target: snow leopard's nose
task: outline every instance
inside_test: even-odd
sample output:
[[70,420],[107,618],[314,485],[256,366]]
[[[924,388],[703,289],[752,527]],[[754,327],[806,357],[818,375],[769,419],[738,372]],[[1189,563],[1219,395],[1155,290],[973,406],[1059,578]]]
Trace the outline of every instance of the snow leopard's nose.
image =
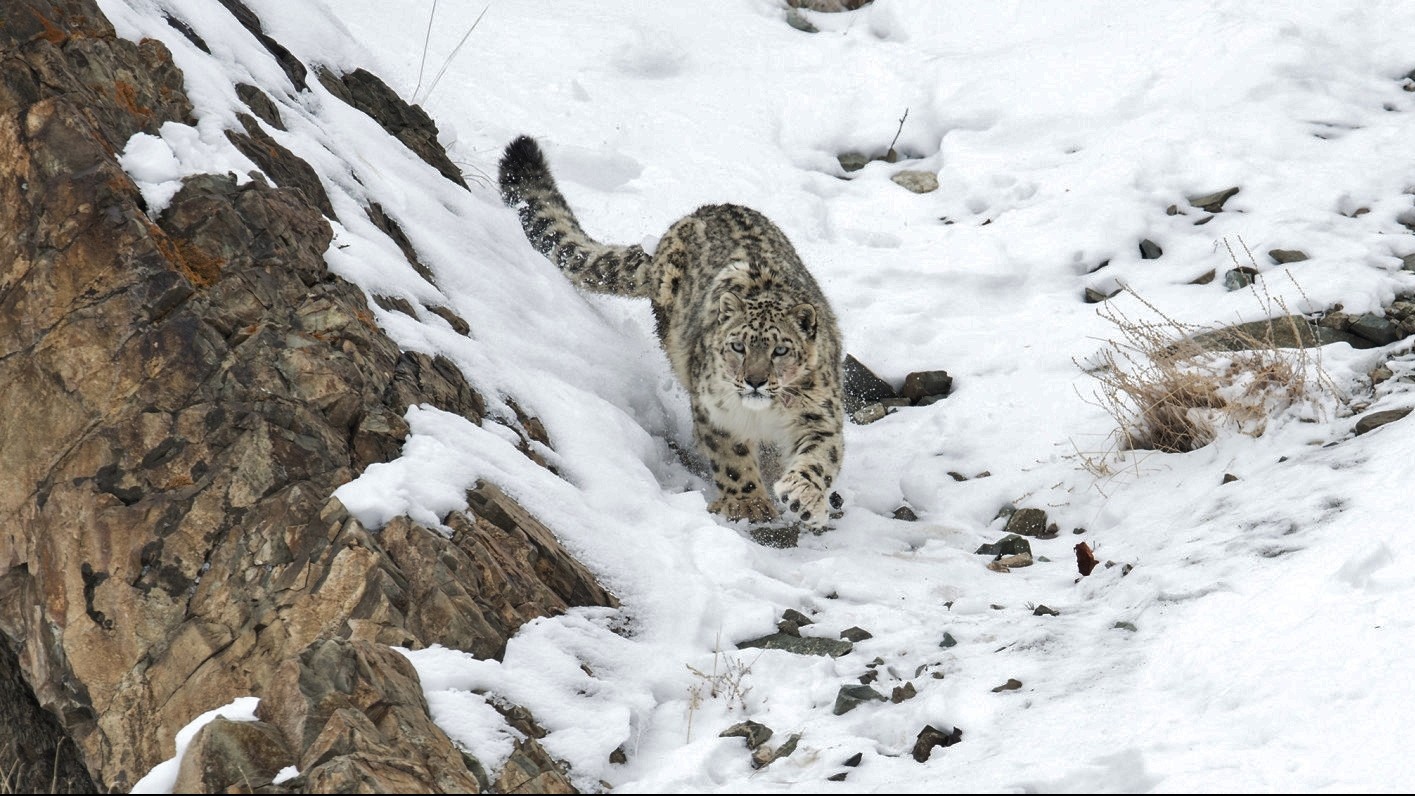
[[765,376],[748,375],[744,379],[745,383],[754,390],[758,390],[768,382]]

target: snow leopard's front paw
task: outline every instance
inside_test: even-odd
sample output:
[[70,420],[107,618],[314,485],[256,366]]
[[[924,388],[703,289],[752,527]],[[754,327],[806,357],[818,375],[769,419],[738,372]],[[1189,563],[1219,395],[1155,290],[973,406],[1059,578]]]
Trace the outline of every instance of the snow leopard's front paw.
[[825,528],[829,519],[828,497],[825,491],[799,472],[789,472],[776,482],[773,488],[779,502],[800,521],[813,528]]
[[779,513],[770,501],[760,494],[752,496],[736,495],[724,495],[709,506],[711,512],[724,516],[731,520],[746,520],[753,523],[767,522],[777,517]]

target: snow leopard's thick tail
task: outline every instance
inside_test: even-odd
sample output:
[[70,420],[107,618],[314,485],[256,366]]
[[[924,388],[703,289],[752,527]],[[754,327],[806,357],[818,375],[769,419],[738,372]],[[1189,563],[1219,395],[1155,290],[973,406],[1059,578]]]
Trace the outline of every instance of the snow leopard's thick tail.
[[652,288],[650,280],[651,258],[640,246],[615,246],[598,243],[584,232],[557,186],[539,146],[533,138],[521,135],[508,145],[500,162],[499,180],[502,197],[506,204],[517,209],[525,234],[533,246],[563,270],[575,284],[590,291],[620,295],[648,297]]

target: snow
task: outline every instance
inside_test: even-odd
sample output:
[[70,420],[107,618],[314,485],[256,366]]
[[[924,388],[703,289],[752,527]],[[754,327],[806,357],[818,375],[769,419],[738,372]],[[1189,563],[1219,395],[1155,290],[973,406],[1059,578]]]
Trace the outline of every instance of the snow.
[[[273,37],[309,66],[366,67],[429,110],[472,191],[457,188],[312,79],[299,93],[270,55],[213,0],[100,0],[124,37],[161,37],[186,75],[198,125],[131,140],[122,160],[156,214],[182,174],[253,169],[223,138],[241,110],[232,82],[259,84],[277,103],[290,131],[266,130],[319,171],[338,216],[328,266],[370,292],[453,309],[472,326],[464,337],[436,315],[370,310],[400,346],[451,358],[503,418],[510,395],[548,428],[559,478],[530,462],[499,426],[412,406],[403,457],[371,468],[336,494],[372,527],[403,513],[434,528],[477,479],[494,481],[545,522],[624,604],[620,610],[585,608],[526,624],[498,663],[437,647],[404,652],[421,672],[436,722],[493,770],[518,737],[489,705],[501,699],[529,708],[580,789],[631,792],[1290,792],[1402,790],[1408,715],[1401,690],[1412,678],[1407,486],[1415,420],[1353,437],[1354,412],[1415,406],[1408,369],[1374,391],[1366,374],[1411,344],[1366,351],[1327,345],[1318,364],[1336,389],[1271,419],[1260,438],[1228,430],[1194,453],[1119,452],[1094,379],[1081,369],[1120,335],[1081,293],[1132,287],[1110,303],[1127,317],[1215,325],[1292,311],[1376,312],[1415,283],[1398,258],[1411,253],[1415,93],[1402,90],[1415,7],[1401,2],[991,3],[884,0],[846,14],[803,13],[821,33],[795,31],[777,1],[533,0],[493,5],[454,54],[485,5],[440,3],[418,2],[246,0]],[[580,294],[531,248],[492,188],[501,147],[522,132],[537,136],[585,230],[607,243],[648,242],[697,205],[728,200],[762,209],[790,235],[837,311],[849,351],[895,385],[911,370],[946,369],[956,381],[949,399],[846,430],[845,515],[832,530],[781,550],[706,512],[708,485],[681,465],[666,440],[691,446],[687,402],[656,343],[645,303]],[[1002,536],[999,507],[1042,507],[1062,535],[1031,543],[1043,562],[998,574],[973,550]],[[874,634],[839,659],[735,647],[770,631],[788,607],[815,619],[802,633],[833,638],[854,625]],[[755,770],[742,740],[717,733],[746,718],[801,737],[795,753]],[[918,696],[833,715],[834,696],[878,658],[878,691],[912,683]],[[437,280],[426,283],[360,211],[373,200],[397,221]],[[924,726],[963,729],[963,740],[918,763],[909,753]],[[836,154],[882,154],[896,134],[901,163],[873,162],[843,180]],[[900,167],[936,172],[941,189],[916,196],[888,179]],[[1257,290],[1224,291],[1221,274],[1238,263],[1261,271]],[[1187,198],[1235,186],[1242,188],[1210,221]],[[1071,548],[1082,540],[1113,566],[1079,577]],[[179,17],[213,46],[206,55],[161,19]],[[1311,259],[1276,266],[1266,251],[1301,248]],[[1140,259],[1143,238],[1162,246],[1161,259]],[[907,503],[919,522],[891,519]]]
[[201,728],[219,716],[232,721],[257,721],[256,712],[259,697],[248,696],[238,698],[224,706],[202,713],[177,732],[175,739],[176,753],[174,757],[159,764],[135,783],[130,792],[135,794],[146,793],[172,793],[178,774],[179,765],[184,752]]

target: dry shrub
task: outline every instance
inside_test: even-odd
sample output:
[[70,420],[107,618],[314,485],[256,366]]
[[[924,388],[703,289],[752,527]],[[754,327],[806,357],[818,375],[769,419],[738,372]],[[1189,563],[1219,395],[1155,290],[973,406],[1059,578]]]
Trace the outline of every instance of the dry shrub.
[[1148,449],[1164,452],[1188,452],[1207,445],[1225,428],[1260,437],[1273,416],[1299,404],[1315,410],[1321,397],[1336,390],[1323,371],[1312,322],[1290,312],[1283,299],[1272,297],[1257,281],[1249,287],[1270,318],[1265,322],[1215,330],[1175,320],[1126,286],[1122,289],[1142,304],[1157,320],[1134,319],[1108,301],[1097,312],[1115,325],[1118,334],[1100,354],[1100,364],[1090,372],[1101,384],[1095,395],[1098,403],[1117,421],[1115,448],[1122,450]]

